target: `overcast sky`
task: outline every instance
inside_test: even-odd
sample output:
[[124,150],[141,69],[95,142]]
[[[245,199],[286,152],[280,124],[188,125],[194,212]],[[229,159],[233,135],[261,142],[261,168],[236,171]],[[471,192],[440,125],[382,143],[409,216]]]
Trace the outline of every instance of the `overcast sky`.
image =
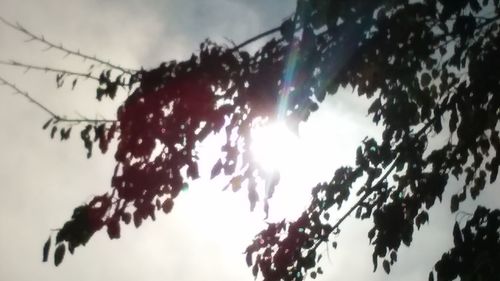
[[[242,253],[253,237],[265,226],[262,211],[250,212],[245,192],[236,193],[220,191],[225,179],[207,181],[210,170],[202,169],[202,179],[195,182],[176,201],[172,215],[159,215],[156,222],[147,221],[140,229],[126,227],[120,240],[110,241],[104,232],[96,234],[86,247],[77,249],[74,256],[67,256],[61,266],[41,262],[42,246],[52,229],[60,227],[70,216],[74,207],[88,201],[92,196],[108,191],[114,164],[112,152],[106,155],[95,154],[91,159],[86,159],[85,152],[77,134],[69,141],[63,143],[50,139],[49,133],[40,129],[49,116],[3,85],[0,89],[0,142],[2,161],[0,172],[0,280],[115,280],[119,281],[156,280],[196,281],[201,280],[254,280],[246,265]],[[186,58],[197,49],[200,41],[208,37],[222,43],[228,43],[227,38],[237,42],[276,26],[294,10],[294,0],[231,0],[109,1],[0,0],[0,16],[20,23],[35,33],[74,49],[99,56],[131,68],[152,67],[165,60]],[[283,171],[282,181],[271,204],[271,218],[276,219],[296,216],[308,202],[310,188],[320,181],[328,180],[339,165],[352,163],[355,149],[364,135],[376,135],[378,131],[365,116],[363,104],[346,92],[327,101],[301,130],[299,145],[310,148],[301,159]],[[339,249],[328,251],[330,258],[323,258],[325,275],[318,280],[425,280],[434,262],[452,245],[451,228],[456,216],[449,213],[448,198],[452,191],[458,190],[458,184],[452,183],[444,204],[432,211],[429,225],[415,235],[412,247],[401,249],[391,275],[387,276],[382,271],[372,274],[371,251],[367,237],[370,222],[360,223],[351,220],[344,224],[339,239]],[[17,84],[58,113],[63,115],[113,118],[118,102],[95,104],[95,84],[79,82],[74,92],[68,86],[56,90],[54,75],[0,66],[0,75]],[[63,58],[63,54],[53,50],[44,51],[40,44],[22,42],[27,38],[0,24],[0,60],[14,59],[35,64],[65,67],[85,71],[88,66],[77,58]],[[217,137],[203,143],[201,154],[203,168],[213,163]],[[498,196],[492,187],[479,198],[484,205],[495,206]],[[305,175],[297,172],[312,163],[318,164]]]

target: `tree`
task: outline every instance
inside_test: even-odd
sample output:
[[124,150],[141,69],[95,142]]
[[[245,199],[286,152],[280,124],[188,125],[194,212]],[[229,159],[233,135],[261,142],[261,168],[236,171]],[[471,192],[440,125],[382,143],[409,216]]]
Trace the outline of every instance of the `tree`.
[[[279,27],[268,32],[279,32],[281,37],[269,40],[255,55],[242,51],[241,46],[227,47],[208,41],[201,44],[200,52],[187,61],[165,63],[152,70],[130,70],[62,48],[30,33],[19,26],[11,25],[34,39],[65,52],[94,60],[121,74],[113,77],[111,70],[103,71],[100,76],[48,69],[59,73],[58,84],[72,76],[86,76],[98,81],[97,99],[114,98],[118,87],[128,87],[134,91],[119,109],[116,121],[63,118],[38,104],[53,116],[43,127],[51,128],[51,136],[69,137],[71,127],[60,129],[68,120],[86,124],[80,134],[90,158],[95,142],[104,153],[110,140],[117,136],[119,143],[115,156],[117,163],[110,191],[75,209],[72,217],[55,236],[55,264],[62,262],[65,251],[85,244],[95,232],[105,228],[111,238],[120,238],[120,224],[133,222],[138,228],[147,217],[154,219],[157,210],[170,211],[186,180],[198,178],[196,143],[210,134],[224,129],[227,139],[221,158],[212,169],[213,178],[222,172],[233,177],[230,184],[235,189],[246,186],[252,208],[262,196],[265,208],[279,180],[279,174],[264,172],[252,159],[249,149],[250,128],[260,120],[284,119],[293,129],[316,110],[327,94],[335,94],[339,87],[353,86],[359,95],[371,98],[370,117],[384,128],[381,140],[367,139],[358,148],[355,167],[339,167],[330,182],[318,184],[313,190],[311,204],[295,222],[274,223],[257,235],[246,251],[247,262],[256,277],[260,273],[264,280],[303,280],[308,273],[313,278],[323,271],[315,265],[321,257],[316,252],[318,246],[328,242],[351,212],[361,219],[373,219],[373,227],[367,235],[374,246],[373,261],[375,269],[382,258],[382,268],[389,273],[401,244],[410,245],[413,231],[429,220],[428,211],[443,194],[450,175],[466,180],[462,192],[452,196],[450,210],[456,212],[469,195],[474,200],[488,183],[495,183],[498,174],[500,141],[498,131],[500,100],[498,96],[498,65],[499,1],[354,1],[298,0],[296,12]],[[463,228],[455,224],[453,232],[455,246],[438,261],[428,279],[452,280],[457,277],[492,280],[499,277],[499,211],[479,207]],[[428,144],[439,135],[448,137],[446,145],[439,147]],[[337,222],[329,220],[335,206],[344,214]],[[354,206],[347,209],[343,203],[353,196],[359,198]],[[264,192],[259,192],[256,176],[266,181]],[[44,246],[44,260],[48,257],[51,239]],[[186,175],[180,172],[186,166]]]

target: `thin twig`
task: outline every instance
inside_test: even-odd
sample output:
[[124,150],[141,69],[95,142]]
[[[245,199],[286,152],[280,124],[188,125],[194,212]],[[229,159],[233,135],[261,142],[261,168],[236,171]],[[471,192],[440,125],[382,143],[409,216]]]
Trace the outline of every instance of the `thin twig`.
[[247,45],[256,41],[260,39],[276,32],[280,30],[280,27],[275,27],[275,28],[268,30],[249,39],[230,49],[232,51],[236,51]]
[[[377,187],[381,185],[387,178],[397,165],[396,165],[398,161],[399,157],[398,155],[394,160],[390,167],[386,172],[377,182],[377,183],[362,196],[360,198],[342,217],[338,220],[328,232],[324,235],[325,239],[329,239],[328,238],[332,232],[333,233],[347,217],[349,217],[352,212],[364,202],[374,191],[378,190],[378,188]],[[326,241],[322,239],[316,243],[312,248],[312,250],[316,250],[322,242]]]
[[91,75],[91,73],[76,72],[63,69],[48,67],[32,65],[12,60],[8,61],[6,61],[0,60],[0,65],[5,65],[19,67],[26,68],[26,70],[28,70],[32,69],[41,71],[58,73],[67,75],[76,76],[92,79],[98,81],[100,80],[97,76]]
[[15,93],[23,96],[30,102],[34,104],[47,113],[58,122],[81,123],[110,123],[117,122],[117,120],[102,119],[78,118],[70,118],[56,114],[56,113],[31,96],[27,92],[20,89],[14,84],[0,76],[0,85],[5,85],[9,87],[15,91]]
[[28,36],[30,38],[26,41],[37,41],[42,43],[47,46],[46,51],[53,48],[59,50],[63,52],[67,55],[73,55],[82,58],[86,60],[90,60],[106,66],[120,71],[124,73],[132,75],[134,73],[138,71],[136,70],[126,68],[113,64],[108,61],[103,60],[99,58],[82,53],[78,50],[76,51],[65,48],[61,43],[59,45],[47,40],[42,36],[37,35],[31,32],[19,24],[18,23],[14,24],[8,21],[0,16],[0,21],[7,26]]

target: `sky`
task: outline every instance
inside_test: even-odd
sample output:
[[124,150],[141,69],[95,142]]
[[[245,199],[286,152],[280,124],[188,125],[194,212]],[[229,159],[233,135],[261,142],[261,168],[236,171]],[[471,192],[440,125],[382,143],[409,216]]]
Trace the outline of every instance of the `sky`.
[[[79,248],[57,268],[51,263],[42,263],[42,246],[52,230],[60,227],[70,216],[74,207],[86,202],[94,195],[107,192],[114,166],[113,152],[103,155],[97,153],[89,160],[76,133],[69,141],[51,140],[48,132],[40,128],[50,116],[3,85],[0,89],[0,142],[2,161],[0,172],[0,280],[117,280],[187,280],[254,280],[245,263],[243,252],[254,236],[265,226],[264,215],[260,209],[250,212],[245,192],[221,191],[226,179],[207,180],[220,138],[211,137],[200,148],[202,178],[190,184],[190,188],[176,199],[173,213],[158,216],[156,222],[148,221],[138,229],[130,226],[124,228],[121,239],[110,241],[105,232],[97,233],[85,247]],[[220,43],[231,44],[229,39],[237,43],[275,26],[292,13],[295,5],[294,0],[214,0],[210,1],[196,0],[143,1],[93,0],[0,0],[0,15],[69,48],[96,55],[130,68],[151,68],[164,61],[187,58],[207,36]],[[301,125],[299,137],[291,142],[292,148],[301,151],[299,159],[290,159],[282,171],[282,180],[271,203],[271,220],[294,219],[308,203],[310,188],[320,181],[328,181],[338,165],[353,164],[355,148],[366,135],[378,136],[380,129],[371,124],[365,113],[367,102],[358,100],[350,89],[327,99],[305,125]],[[412,246],[399,249],[398,261],[388,276],[381,270],[372,274],[371,248],[367,238],[370,222],[346,221],[338,238],[339,249],[325,251],[322,267],[325,274],[316,280],[425,280],[434,263],[452,244],[451,228],[457,217],[449,212],[449,196],[460,188],[457,182],[451,182],[442,205],[438,205],[430,212],[430,223],[415,234]],[[68,85],[57,90],[54,75],[0,65],[0,75],[27,91],[54,111],[62,115],[113,118],[116,107],[125,96],[120,96],[115,102],[95,103],[95,83],[80,81],[73,92]],[[24,41],[26,37],[0,24],[0,60],[16,59],[23,62],[85,71],[89,65],[78,58],[67,57],[54,50],[44,51],[40,44]],[[490,207],[498,206],[498,191],[490,185],[477,202]],[[303,169],[312,163],[317,164],[304,175]],[[461,210],[471,212],[473,207],[465,205]]]

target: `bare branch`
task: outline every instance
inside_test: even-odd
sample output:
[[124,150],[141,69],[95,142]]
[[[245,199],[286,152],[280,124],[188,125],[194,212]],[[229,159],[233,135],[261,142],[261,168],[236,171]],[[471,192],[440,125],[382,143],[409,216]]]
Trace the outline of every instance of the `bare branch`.
[[4,85],[9,87],[15,91],[15,93],[23,96],[30,102],[34,104],[41,109],[47,113],[58,122],[79,123],[110,123],[117,122],[117,120],[103,119],[94,119],[82,117],[83,118],[70,118],[63,116],[57,114],[53,111],[34,98],[29,95],[29,93],[20,89],[14,84],[0,76],[0,85]]
[[138,71],[120,66],[101,59],[96,57],[97,56],[92,56],[82,53],[78,50],[76,51],[65,48],[62,44],[56,44],[51,42],[47,40],[42,36],[36,35],[28,30],[18,23],[14,24],[8,21],[0,16],[0,21],[7,26],[28,36],[27,42],[32,41],[37,41],[43,43],[47,48],[43,50],[45,51],[49,50],[53,48],[63,52],[67,55],[72,55],[83,58],[85,60],[90,60],[111,68],[118,70],[124,73],[132,75],[134,73]]
[[98,81],[99,79],[97,76],[91,75],[91,73],[76,72],[63,69],[54,68],[50,67],[38,66],[24,63],[12,60],[8,61],[6,61],[0,60],[0,65],[5,65],[19,67],[27,69],[25,70],[27,71],[32,69],[47,72],[51,72],[68,75],[91,79]]

